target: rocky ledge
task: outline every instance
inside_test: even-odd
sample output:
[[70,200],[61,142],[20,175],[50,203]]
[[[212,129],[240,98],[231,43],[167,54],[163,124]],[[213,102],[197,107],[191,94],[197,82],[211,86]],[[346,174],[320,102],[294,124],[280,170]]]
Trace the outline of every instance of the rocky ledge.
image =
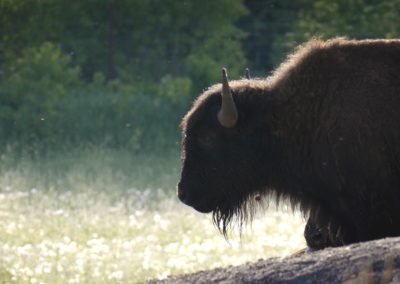
[[192,274],[181,275],[161,281],[150,281],[154,283],[240,283],[299,283],[297,284],[311,283],[400,283],[400,238],[388,238],[379,240],[355,244],[343,247],[335,248],[328,248],[323,250],[297,256],[282,258],[272,258],[242,265],[206,271],[202,271]]

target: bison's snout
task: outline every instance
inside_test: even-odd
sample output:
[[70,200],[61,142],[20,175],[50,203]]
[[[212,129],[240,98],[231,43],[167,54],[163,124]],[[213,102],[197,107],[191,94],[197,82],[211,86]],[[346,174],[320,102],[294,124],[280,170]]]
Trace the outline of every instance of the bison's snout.
[[190,204],[188,204],[187,197],[188,196],[185,191],[182,186],[182,182],[180,181],[177,186],[177,195],[180,201],[185,204],[190,206]]
[[194,195],[190,190],[194,191],[193,190],[193,185],[187,183],[181,180],[178,184],[177,187],[177,195],[180,201],[186,205],[193,207],[195,207],[194,206],[196,202],[196,198],[194,198]]
[[181,180],[178,184],[177,187],[177,194],[180,201],[185,204],[192,207],[196,210],[202,213],[208,213],[212,211],[215,207],[215,206],[211,204],[214,203],[207,200],[206,196],[203,196],[196,194],[195,186],[193,184],[187,183]]

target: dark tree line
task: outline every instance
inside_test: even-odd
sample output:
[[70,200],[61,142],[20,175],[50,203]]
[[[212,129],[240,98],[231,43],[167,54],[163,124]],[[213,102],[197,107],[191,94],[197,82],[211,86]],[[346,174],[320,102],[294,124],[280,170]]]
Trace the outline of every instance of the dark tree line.
[[[0,0],[0,139],[20,142],[34,139],[59,143],[66,141],[110,141],[117,145],[134,142],[135,147],[160,142],[150,137],[160,135],[159,140],[175,140],[177,132],[176,125],[184,109],[203,88],[219,80],[219,71],[222,66],[228,67],[232,78],[240,78],[245,67],[250,67],[253,75],[266,76],[293,47],[315,35],[323,37],[348,36],[357,38],[370,37],[384,37],[389,38],[398,36],[400,1],[354,0],[331,1],[327,0],[218,0],[214,1],[134,0]],[[101,119],[85,127],[82,121],[87,121],[95,115],[100,115]],[[154,112],[166,118],[161,124],[153,122]],[[86,115],[79,113],[83,108]]]

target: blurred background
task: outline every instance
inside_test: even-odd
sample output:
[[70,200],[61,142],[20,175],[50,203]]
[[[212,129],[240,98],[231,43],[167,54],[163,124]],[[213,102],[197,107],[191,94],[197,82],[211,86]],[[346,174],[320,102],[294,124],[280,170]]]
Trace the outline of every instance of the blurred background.
[[302,235],[304,220],[296,213],[269,211],[256,219],[250,232],[241,237],[236,233],[227,242],[212,225],[210,216],[203,216],[178,203],[175,197],[175,184],[179,178],[180,119],[195,98],[207,87],[219,81],[221,67],[227,66],[231,79],[240,78],[248,66],[253,76],[266,77],[298,45],[315,36],[323,38],[342,36],[353,38],[393,38],[399,35],[400,0],[354,0],[217,0],[213,1],[131,0],[0,0],[0,283],[139,283],[152,278],[164,278],[170,275],[255,260],[262,257],[282,256],[304,246]]

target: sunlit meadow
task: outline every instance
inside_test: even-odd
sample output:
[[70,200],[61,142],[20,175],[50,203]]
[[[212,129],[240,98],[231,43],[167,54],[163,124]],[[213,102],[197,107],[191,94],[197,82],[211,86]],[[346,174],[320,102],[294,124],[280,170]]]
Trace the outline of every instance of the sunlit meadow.
[[178,202],[175,196],[174,184],[178,176],[179,164],[172,158],[132,156],[123,150],[90,149],[53,154],[41,159],[21,157],[16,161],[6,154],[1,157],[0,188],[0,283],[141,283],[151,279],[161,279],[173,275],[217,267],[240,264],[262,258],[287,255],[304,246],[302,235],[304,221],[301,216],[290,211],[277,212],[271,209],[255,218],[251,226],[246,227],[241,236],[234,230],[229,239],[225,239],[212,224],[210,215],[200,214]]

